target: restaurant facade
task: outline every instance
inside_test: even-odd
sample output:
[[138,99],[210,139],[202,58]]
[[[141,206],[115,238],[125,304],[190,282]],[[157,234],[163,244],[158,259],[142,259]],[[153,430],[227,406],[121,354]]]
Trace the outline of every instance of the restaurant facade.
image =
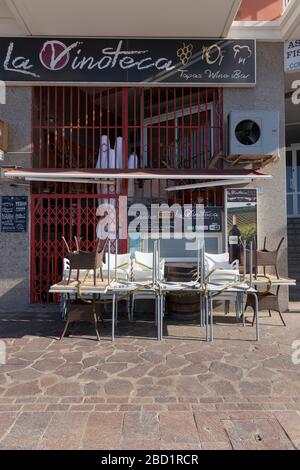
[[[97,242],[98,206],[108,202],[119,212],[141,202],[148,208],[153,204],[204,205],[208,222],[205,226],[206,251],[220,253],[228,250],[228,192],[235,190],[246,206],[250,190],[255,190],[256,219],[254,228],[257,245],[261,247],[266,236],[269,246],[276,247],[281,238],[285,238],[279,269],[283,276],[288,274],[285,133],[285,77],[283,64],[284,44],[282,40],[265,41],[240,37],[202,37],[200,27],[198,36],[177,37],[175,30],[171,38],[145,37],[74,37],[40,35],[36,37],[4,36],[0,38],[0,78],[5,84],[6,101],[1,107],[0,119],[9,133],[9,140],[2,165],[1,194],[0,271],[0,309],[7,311],[26,311],[42,304],[49,309],[59,301],[48,289],[61,279],[65,252],[63,236],[75,250],[74,236],[80,237],[84,251],[94,250]],[[162,240],[161,255],[169,262],[194,260],[194,252],[186,254],[182,240]],[[117,221],[116,237],[111,237],[113,247],[118,238],[118,251],[124,253],[135,250],[151,251],[153,241],[119,236],[122,228]],[[288,290],[282,288],[283,309],[288,306]]]

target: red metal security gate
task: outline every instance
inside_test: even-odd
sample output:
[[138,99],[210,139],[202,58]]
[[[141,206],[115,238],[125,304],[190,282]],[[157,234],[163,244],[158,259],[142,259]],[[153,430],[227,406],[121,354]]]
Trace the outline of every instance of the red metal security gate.
[[[31,235],[32,239],[31,254],[31,303],[51,303],[55,300],[49,292],[49,288],[52,284],[60,281],[62,277],[63,267],[63,261],[66,251],[62,238],[63,237],[67,240],[71,249],[76,249],[74,239],[75,235],[81,238],[81,248],[85,251],[92,251],[96,249],[96,239],[95,235],[98,222],[96,212],[99,201],[99,195],[76,195],[72,194],[62,195],[52,195],[43,194],[39,195],[32,195],[32,220]],[[120,243],[120,251],[126,250],[126,242]]]
[[[33,94],[33,167],[43,169],[82,169],[95,168],[97,163],[103,162],[103,152],[102,137],[106,135],[111,149],[116,149],[118,139],[122,139],[122,155],[117,167],[125,169],[136,159],[139,168],[172,169],[182,169],[183,178],[186,169],[208,169],[212,157],[223,149],[223,89],[177,88],[64,87],[35,87]],[[76,235],[82,237],[83,249],[89,251],[95,249],[97,222],[96,210],[101,201],[113,199],[118,211],[118,195],[127,195],[131,203],[153,199],[171,203],[189,203],[201,199],[206,205],[223,206],[223,191],[219,189],[174,192],[169,194],[164,190],[168,182],[138,181],[131,183],[125,181],[120,184],[115,184],[113,194],[108,194],[101,185],[82,183],[66,183],[42,182],[32,183],[31,272],[31,303],[48,303],[56,300],[49,293],[49,286],[61,279],[64,254],[62,235],[72,244]],[[126,251],[127,243],[123,240],[119,245],[120,251]]]

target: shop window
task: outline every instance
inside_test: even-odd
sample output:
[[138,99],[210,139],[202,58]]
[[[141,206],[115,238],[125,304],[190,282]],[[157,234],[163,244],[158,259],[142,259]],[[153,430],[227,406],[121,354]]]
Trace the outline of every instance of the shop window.
[[[186,169],[208,169],[212,156],[223,149],[223,106],[221,89],[186,88],[98,87],[34,87],[33,98],[33,146],[32,163],[34,168],[49,169],[90,169],[105,164],[103,143],[105,139],[114,156],[115,168],[122,169],[133,168],[182,170],[183,177],[182,182],[191,183],[183,178]],[[31,269],[31,303],[50,303],[58,300],[49,294],[49,286],[61,279],[64,253],[63,235],[74,249],[74,235],[82,237],[83,249],[90,251],[95,248],[97,220],[96,209],[100,201],[110,199],[118,211],[118,200],[120,195],[128,196],[128,204],[142,201],[147,204],[162,202],[185,204],[197,202],[212,206],[223,206],[223,189],[192,190],[168,193],[164,190],[170,181],[123,181],[115,184],[108,194],[101,184],[40,182],[32,184]],[[119,243],[119,251],[125,251],[130,248],[126,240]]]
[[107,135],[110,147],[114,150],[118,138],[122,138],[122,155],[119,159],[119,168],[127,169],[130,155],[136,154],[139,168],[170,168],[174,169],[187,168],[199,169],[208,167],[213,154],[221,149],[223,143],[222,120],[222,90],[216,89],[182,88],[101,88],[61,87],[35,87],[34,92],[33,137],[33,165],[37,168],[55,168],[60,169],[83,168],[95,168],[101,147],[102,137]]

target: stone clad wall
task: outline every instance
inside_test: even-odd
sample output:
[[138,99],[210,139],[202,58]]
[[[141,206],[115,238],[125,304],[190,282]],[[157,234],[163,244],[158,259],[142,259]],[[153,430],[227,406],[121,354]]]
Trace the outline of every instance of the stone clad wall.
[[[27,233],[19,234],[12,234],[0,233],[0,311],[19,311],[26,310],[29,304],[30,264],[30,220],[28,220],[28,229]],[[31,110],[32,104],[30,87],[8,87],[6,94],[6,105],[0,105],[0,117],[8,123],[10,127],[9,140],[9,152],[5,157],[5,164],[10,165],[17,165],[27,167],[31,167]],[[0,196],[29,196],[29,187],[21,186],[12,186],[6,183],[0,182]]]
[[[266,172],[272,174],[273,179],[269,181],[261,181],[255,186],[263,189],[263,193],[259,195],[258,209],[259,229],[259,243],[262,248],[264,236],[268,237],[268,243],[271,248],[276,247],[282,236],[286,239],[280,262],[280,274],[287,275],[288,270],[287,261],[287,219],[286,196],[286,172],[285,149],[285,109],[284,86],[285,79],[283,65],[283,43],[257,43],[257,84],[255,88],[249,89],[224,89],[224,117],[226,119],[231,110],[268,111],[276,110],[280,112],[280,161],[265,168]],[[288,294],[287,289],[282,289],[282,308],[288,309]]]

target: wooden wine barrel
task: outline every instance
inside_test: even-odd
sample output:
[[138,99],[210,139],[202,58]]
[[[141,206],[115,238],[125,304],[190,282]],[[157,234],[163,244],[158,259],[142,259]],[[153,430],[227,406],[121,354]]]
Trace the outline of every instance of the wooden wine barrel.
[[[200,302],[199,295],[195,294],[186,294],[168,294],[166,298],[168,314],[173,318],[182,321],[190,321],[199,317],[200,311]],[[167,281],[172,282],[188,282],[193,280],[197,266],[192,263],[177,263],[167,265]]]

